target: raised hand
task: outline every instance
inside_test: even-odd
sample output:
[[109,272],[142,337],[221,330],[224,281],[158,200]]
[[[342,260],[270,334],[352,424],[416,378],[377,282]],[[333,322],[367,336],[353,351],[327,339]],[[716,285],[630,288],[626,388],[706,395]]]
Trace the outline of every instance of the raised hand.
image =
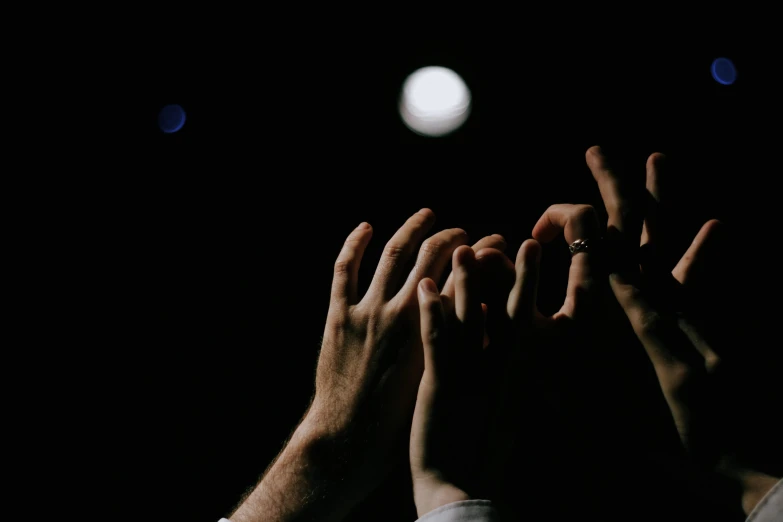
[[453,296],[441,296],[434,282],[428,278],[419,283],[419,303],[425,366],[419,387],[410,440],[410,456],[415,502],[419,517],[447,503],[474,498],[477,488],[478,468],[483,451],[483,439],[489,397],[482,382],[484,319],[479,295],[480,281],[475,253],[469,247],[459,247],[453,254]]
[[600,190],[608,215],[607,231],[608,253],[616,257],[610,265],[610,282],[611,288],[651,361],[672,416],[683,448],[698,466],[706,470],[718,470],[739,480],[743,491],[743,507],[748,514],[763,488],[769,489],[777,479],[746,469],[742,469],[731,463],[718,421],[725,390],[721,374],[721,359],[702,326],[695,323],[690,313],[704,268],[722,225],[714,219],[705,223],[674,269],[669,271],[659,243],[668,239],[659,235],[661,218],[657,211],[661,196],[661,173],[665,157],[654,153],[647,161],[646,193],[640,190],[634,179],[613,170],[598,146],[587,150],[586,160]]
[[[340,520],[383,480],[406,445],[417,392],[423,369],[423,361],[417,293],[418,283],[425,278],[439,281],[455,249],[467,242],[467,235],[462,229],[446,229],[432,236],[421,244],[414,268],[408,273],[405,266],[433,225],[435,217],[431,210],[423,209],[410,217],[386,244],[372,281],[365,295],[360,298],[357,291],[359,265],[372,233],[370,225],[362,222],[348,237],[335,263],[330,305],[316,373],[315,393],[311,406],[286,447],[256,488],[231,517],[232,521]],[[502,248],[504,243],[500,236],[490,236],[477,243]]]

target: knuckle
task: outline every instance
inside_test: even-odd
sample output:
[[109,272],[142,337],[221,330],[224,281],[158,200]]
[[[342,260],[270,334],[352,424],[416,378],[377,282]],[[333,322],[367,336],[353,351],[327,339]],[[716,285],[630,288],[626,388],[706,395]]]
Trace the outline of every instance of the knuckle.
[[441,329],[436,327],[428,328],[424,333],[424,337],[426,341],[430,344],[436,344],[442,341],[444,335]]
[[660,334],[662,327],[660,315],[657,312],[650,310],[639,312],[636,321],[636,329],[638,333],[647,337],[656,337]]
[[677,361],[666,365],[665,374],[665,388],[674,394],[681,395],[686,391],[694,373],[692,368],[688,365],[681,362]]
[[339,258],[335,261],[334,268],[334,274],[344,274],[351,273],[353,268],[353,260],[349,258]]
[[395,259],[402,257],[405,251],[405,247],[398,244],[388,243],[385,247],[383,253],[384,257]]
[[445,240],[435,237],[427,239],[420,248],[420,253],[429,255],[434,256],[438,254],[443,251],[447,244]]

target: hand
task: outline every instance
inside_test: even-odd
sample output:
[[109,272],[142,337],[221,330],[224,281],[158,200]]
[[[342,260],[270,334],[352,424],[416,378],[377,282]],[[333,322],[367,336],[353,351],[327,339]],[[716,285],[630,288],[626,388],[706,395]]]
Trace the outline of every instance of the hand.
[[477,263],[473,249],[460,246],[453,254],[454,297],[440,295],[434,282],[427,277],[420,282],[418,295],[425,366],[418,392],[410,439],[410,458],[414,492],[414,499],[419,517],[441,506],[452,502],[471,499],[476,493],[479,461],[481,457],[482,434],[485,430],[484,415],[489,407],[488,396],[481,380],[481,371],[484,334],[482,305],[479,299],[480,282]]
[[[416,291],[419,281],[424,278],[439,280],[454,250],[467,242],[467,235],[460,229],[443,230],[423,242],[412,271],[406,275],[405,265],[434,223],[435,216],[431,210],[423,209],[411,217],[387,243],[369,289],[360,301],[357,288],[359,263],[372,234],[372,228],[364,222],[350,234],[335,263],[330,305],[316,373],[315,394],[309,410],[287,446],[256,488],[231,517],[235,521],[339,520],[380,483],[394,464],[398,446],[403,449],[406,442],[423,365],[418,306]],[[478,243],[502,247],[503,239],[492,235]]]
[[[661,173],[665,157],[654,153],[647,161],[646,193],[636,189],[634,182],[613,170],[598,147],[587,150],[587,163],[599,187],[608,214],[607,237],[617,258],[610,271],[611,288],[651,361],[670,410],[683,448],[702,469],[719,469],[742,482],[744,491],[743,506],[747,514],[758,499],[758,483],[771,487],[775,479],[732,464],[718,424],[724,389],[720,358],[703,327],[695,322],[691,314],[694,290],[703,274],[705,264],[721,229],[721,223],[715,220],[705,223],[684,255],[670,273],[666,267],[665,257],[661,253],[660,217],[657,211],[661,198]],[[643,197],[653,204],[644,205]]]

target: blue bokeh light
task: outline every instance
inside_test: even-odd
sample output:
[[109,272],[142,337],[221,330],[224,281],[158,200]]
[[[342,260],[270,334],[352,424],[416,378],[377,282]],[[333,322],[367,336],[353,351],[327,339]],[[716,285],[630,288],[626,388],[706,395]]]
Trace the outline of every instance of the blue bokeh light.
[[730,85],[735,82],[737,74],[736,69],[732,61],[727,58],[718,58],[713,61],[711,68],[711,72],[714,80],[723,85]]
[[163,106],[159,114],[158,120],[161,130],[165,133],[174,133],[180,130],[183,126],[186,119],[186,115],[184,110],[180,105],[174,104]]

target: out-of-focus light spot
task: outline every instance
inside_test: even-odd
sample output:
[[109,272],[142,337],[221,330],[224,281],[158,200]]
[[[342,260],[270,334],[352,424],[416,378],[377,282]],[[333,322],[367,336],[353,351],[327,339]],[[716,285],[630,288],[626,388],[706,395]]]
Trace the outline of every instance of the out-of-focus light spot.
[[730,85],[735,82],[737,74],[736,69],[732,61],[726,58],[718,58],[713,61],[711,68],[711,72],[714,79],[719,83],[725,85]]
[[174,133],[180,130],[183,126],[186,119],[186,115],[184,110],[180,105],[173,104],[162,107],[158,118],[159,126],[164,133]]
[[416,70],[406,79],[403,85],[400,106],[401,119],[412,131],[425,136],[437,137],[445,135],[459,128],[467,119],[470,113],[471,95],[465,83],[457,73],[444,67],[432,66]]

